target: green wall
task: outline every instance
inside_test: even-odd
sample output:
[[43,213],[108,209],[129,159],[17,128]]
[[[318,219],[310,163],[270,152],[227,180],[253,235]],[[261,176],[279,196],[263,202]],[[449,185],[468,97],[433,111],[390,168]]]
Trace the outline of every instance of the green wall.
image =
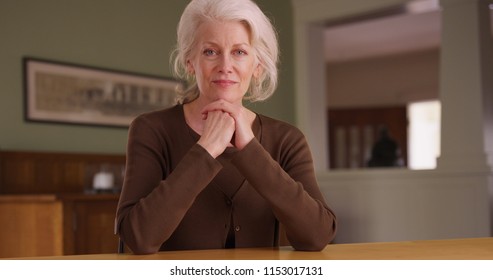
[[[176,25],[187,1],[179,0],[64,0],[0,0],[0,150],[62,151],[100,153],[124,153],[127,139],[127,129],[89,126],[67,125],[25,122],[23,109],[24,103],[22,79],[22,56],[32,56],[47,59],[155,75],[170,76],[169,54],[175,41]],[[259,5],[273,20],[279,32],[281,47],[281,58],[280,85],[275,95],[264,103],[250,105],[256,111],[294,124],[294,81],[292,22],[293,17],[290,1],[280,0],[258,0]]]

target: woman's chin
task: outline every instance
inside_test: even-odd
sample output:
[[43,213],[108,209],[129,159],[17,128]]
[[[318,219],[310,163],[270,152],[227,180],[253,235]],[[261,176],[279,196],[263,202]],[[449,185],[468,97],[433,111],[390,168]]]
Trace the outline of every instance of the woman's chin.
[[211,102],[214,102],[219,100],[223,100],[230,103],[235,104],[241,104],[243,96],[237,96],[237,94],[234,95],[230,94],[217,94],[214,99],[211,100]]

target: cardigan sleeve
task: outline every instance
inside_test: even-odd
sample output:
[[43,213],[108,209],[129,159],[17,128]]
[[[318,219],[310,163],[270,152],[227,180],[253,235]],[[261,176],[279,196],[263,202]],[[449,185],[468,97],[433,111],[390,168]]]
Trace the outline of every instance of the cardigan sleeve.
[[287,237],[293,247],[298,250],[314,251],[323,249],[335,236],[336,228],[336,218],[332,210],[328,207],[316,181],[311,154],[305,138],[300,132],[289,136],[291,139],[282,142],[282,152],[278,161],[274,160],[270,153],[263,147],[257,139],[253,139],[247,146],[236,154],[232,162],[258,192],[270,205],[276,217],[285,228]]
[[184,155],[172,172],[168,163],[163,137],[155,131],[149,121],[144,118],[137,118],[130,127],[127,148],[127,159],[124,183],[117,210],[115,229],[128,247],[136,254],[156,253],[160,247],[172,234],[192,204],[196,197],[212,180],[222,167],[220,163],[213,158],[198,144],[193,145]]

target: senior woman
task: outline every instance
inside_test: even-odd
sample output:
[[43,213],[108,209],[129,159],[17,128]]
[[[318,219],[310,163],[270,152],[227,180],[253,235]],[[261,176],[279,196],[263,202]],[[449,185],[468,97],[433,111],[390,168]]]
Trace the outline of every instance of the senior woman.
[[136,254],[154,253],[161,250],[172,250],[279,246],[280,226],[284,229],[290,244],[297,250],[322,250],[335,236],[336,217],[326,203],[316,181],[311,154],[305,138],[301,132],[292,125],[255,113],[243,106],[243,100],[257,101],[264,100],[274,92],[277,82],[278,45],[275,31],[269,20],[252,0],[192,0],[184,11],[177,29],[177,47],[173,57],[176,75],[189,81],[189,87],[181,93],[178,104],[170,108],[141,115],[132,122],[129,132],[125,180],[117,210],[116,231],[128,247]]

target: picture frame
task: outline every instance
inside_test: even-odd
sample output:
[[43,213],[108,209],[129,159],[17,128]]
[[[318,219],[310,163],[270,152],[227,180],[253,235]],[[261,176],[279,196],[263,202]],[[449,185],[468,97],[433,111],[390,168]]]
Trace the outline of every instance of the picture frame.
[[23,57],[23,69],[25,104],[25,120],[29,122],[38,122],[116,127],[127,128],[135,117],[143,113],[167,108],[174,105],[177,88],[184,86],[183,82],[176,79],[131,72],[89,66],[30,57]]

